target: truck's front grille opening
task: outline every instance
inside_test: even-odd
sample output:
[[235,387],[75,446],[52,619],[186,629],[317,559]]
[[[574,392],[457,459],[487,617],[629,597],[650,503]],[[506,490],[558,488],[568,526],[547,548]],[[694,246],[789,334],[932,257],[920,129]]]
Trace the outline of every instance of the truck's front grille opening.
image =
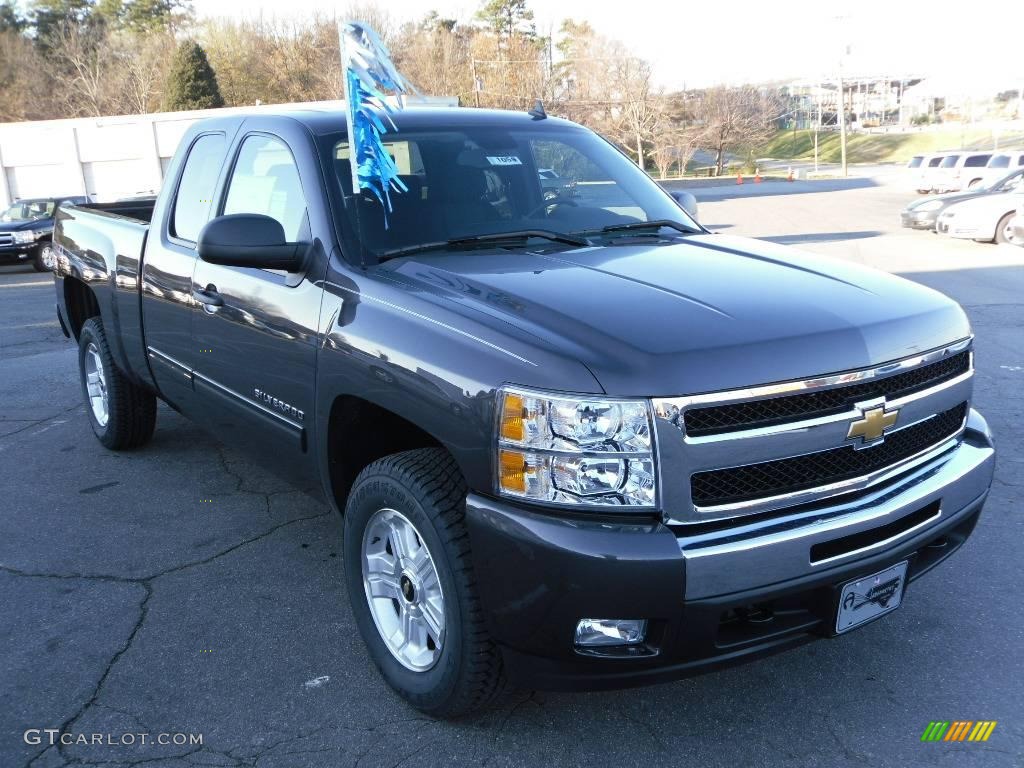
[[967,413],[967,402],[955,407],[914,425],[892,432],[878,445],[858,450],[851,445],[805,455],[730,468],[699,472],[691,477],[692,503],[701,508],[761,499],[819,487],[868,475],[898,464],[939,444],[958,433],[963,426]]
[[857,533],[813,545],[810,550],[810,560],[812,564],[821,562],[853,553],[889,540],[907,532],[936,517],[940,512],[940,500],[935,501],[916,511],[902,517],[888,524]]
[[687,436],[703,436],[768,426],[776,424],[819,417],[848,410],[856,403],[884,396],[890,400],[927,389],[966,373],[970,370],[970,351],[966,350],[941,360],[897,375],[812,392],[688,410],[683,417]]

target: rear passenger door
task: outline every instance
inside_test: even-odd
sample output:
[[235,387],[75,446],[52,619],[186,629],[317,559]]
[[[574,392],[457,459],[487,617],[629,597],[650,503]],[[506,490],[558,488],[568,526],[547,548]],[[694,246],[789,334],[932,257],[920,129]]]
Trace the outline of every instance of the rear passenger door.
[[189,412],[193,401],[192,370],[196,356],[192,340],[191,322],[195,303],[191,295],[193,270],[197,260],[196,243],[200,231],[209,219],[212,202],[227,153],[227,138],[223,132],[208,132],[195,137],[187,151],[183,167],[177,178],[167,182],[176,184],[169,207],[151,222],[145,253],[141,296],[147,354],[155,381],[163,397],[182,412]]
[[[216,298],[219,303],[202,304],[194,315],[193,344],[198,351],[195,366],[195,387],[206,424],[231,442],[255,445],[276,464],[293,473],[305,474],[313,467],[307,452],[308,428],[313,420],[317,329],[322,289],[304,274],[209,264],[198,260],[191,288],[199,295]],[[278,136],[263,132],[250,132],[239,142],[218,214],[258,213],[280,221],[290,242],[312,242],[305,196],[297,162],[288,144]],[[309,179],[307,186],[319,184],[319,179]]]

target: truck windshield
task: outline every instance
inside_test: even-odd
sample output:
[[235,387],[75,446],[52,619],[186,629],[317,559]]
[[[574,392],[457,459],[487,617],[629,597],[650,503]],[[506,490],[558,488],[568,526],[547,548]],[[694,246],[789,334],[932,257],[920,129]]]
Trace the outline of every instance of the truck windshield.
[[35,220],[48,218],[52,216],[55,205],[53,201],[44,200],[42,201],[21,201],[13,204],[0,214],[0,222],[11,222]]
[[[702,231],[674,200],[628,159],[596,134],[581,128],[511,130],[489,127],[399,132],[385,136],[385,146],[394,159],[406,191],[391,191],[392,212],[388,212],[371,192],[363,190],[353,205],[349,146],[344,136],[326,136],[322,147],[334,170],[334,180],[344,200],[345,232],[360,232],[360,244],[377,257],[429,248],[455,240],[461,245],[495,243],[494,235],[513,233],[525,242],[524,233],[541,232],[549,244],[569,245],[575,240],[624,236],[623,226],[651,220],[654,234],[663,226],[653,222],[673,222],[663,230],[674,235]],[[643,230],[626,227],[634,234]]]

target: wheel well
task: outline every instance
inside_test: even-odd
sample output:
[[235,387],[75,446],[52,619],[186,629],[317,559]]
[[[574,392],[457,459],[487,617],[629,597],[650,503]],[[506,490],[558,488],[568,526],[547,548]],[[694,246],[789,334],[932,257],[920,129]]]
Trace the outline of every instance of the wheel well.
[[89,318],[100,315],[100,310],[95,294],[85,283],[75,277],[64,277],[65,304],[68,316],[69,328],[76,341],[79,337],[81,328]]
[[443,447],[437,439],[411,422],[394,413],[363,399],[353,396],[340,396],[334,402],[331,409],[327,436],[329,472],[332,491],[339,508],[344,510],[346,499],[356,477],[363,468],[375,460],[397,452],[427,447]]

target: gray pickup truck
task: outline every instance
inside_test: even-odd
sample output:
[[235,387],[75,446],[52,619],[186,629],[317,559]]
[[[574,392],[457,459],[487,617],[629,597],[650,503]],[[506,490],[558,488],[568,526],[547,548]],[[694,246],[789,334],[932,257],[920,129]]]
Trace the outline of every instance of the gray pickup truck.
[[[344,572],[356,624],[385,680],[413,705],[436,716],[455,716],[485,704],[507,680],[540,689],[609,688],[666,680],[843,633],[898,608],[911,583],[959,548],[973,531],[992,480],[994,453],[989,427],[971,405],[974,370],[971,331],[961,307],[934,291],[894,276],[752,240],[708,233],[663,190],[604,139],[571,122],[510,112],[423,109],[400,112],[386,140],[402,181],[389,206],[365,191],[354,194],[345,119],[330,111],[229,117],[198,123],[185,135],[157,200],[62,208],[56,228],[56,293],[60,322],[78,345],[86,413],[97,438],[110,449],[139,448],[153,433],[158,399],[304,486],[313,484],[344,517]],[[541,169],[557,173],[557,189],[541,179]]]

